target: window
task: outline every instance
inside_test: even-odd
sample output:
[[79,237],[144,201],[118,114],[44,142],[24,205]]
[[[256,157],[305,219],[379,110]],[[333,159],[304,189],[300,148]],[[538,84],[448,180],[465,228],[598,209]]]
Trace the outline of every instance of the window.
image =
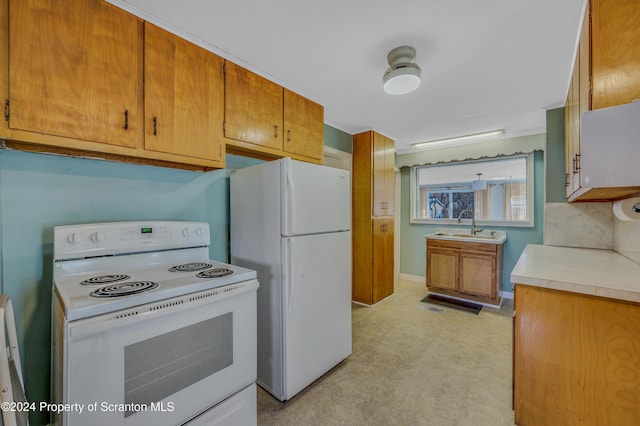
[[412,216],[410,220],[414,223],[457,223],[457,218],[470,219],[473,214],[478,222],[503,226],[533,226],[533,154],[528,154],[497,159],[452,163],[442,165],[414,166],[411,170]]

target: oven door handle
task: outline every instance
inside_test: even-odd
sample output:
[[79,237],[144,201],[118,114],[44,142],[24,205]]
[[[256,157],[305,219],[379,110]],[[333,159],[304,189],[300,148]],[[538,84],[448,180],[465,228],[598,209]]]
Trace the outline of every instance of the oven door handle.
[[69,341],[75,340],[113,330],[152,319],[160,318],[166,315],[194,308],[202,305],[214,303],[232,297],[256,290],[259,285],[257,280],[252,280],[243,283],[214,289],[156,302],[127,310],[74,321],[68,324]]

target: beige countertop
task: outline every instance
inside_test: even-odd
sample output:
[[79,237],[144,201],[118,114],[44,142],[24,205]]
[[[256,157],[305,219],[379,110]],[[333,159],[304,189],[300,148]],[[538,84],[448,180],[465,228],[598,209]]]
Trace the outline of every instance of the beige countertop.
[[611,250],[548,246],[528,244],[522,253],[511,274],[511,281],[515,283],[598,296],[640,303],[640,265],[621,255]]

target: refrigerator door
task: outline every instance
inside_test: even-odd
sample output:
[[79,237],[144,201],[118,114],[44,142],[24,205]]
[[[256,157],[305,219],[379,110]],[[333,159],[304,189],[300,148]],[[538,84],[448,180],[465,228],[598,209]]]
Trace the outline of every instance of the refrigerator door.
[[350,173],[344,170],[293,160],[286,158],[282,160],[282,175],[281,184],[282,190],[283,210],[281,220],[283,236],[290,236],[332,232],[351,229],[351,200]]
[[284,394],[278,397],[282,400],[288,400],[351,354],[352,348],[351,323],[351,233],[348,231],[325,234],[283,238],[283,319],[284,357],[283,368]]

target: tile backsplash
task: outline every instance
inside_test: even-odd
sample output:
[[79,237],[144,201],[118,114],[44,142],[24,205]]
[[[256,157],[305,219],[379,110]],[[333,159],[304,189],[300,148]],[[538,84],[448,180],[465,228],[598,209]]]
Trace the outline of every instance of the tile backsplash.
[[624,221],[617,218],[613,215],[611,203],[606,202],[592,203],[546,203],[545,211],[544,245],[607,249],[611,249],[640,264],[640,221]]
[[614,249],[613,226],[614,219],[611,203],[563,203],[546,203],[545,211],[544,245],[605,249]]
[[623,255],[640,264],[640,221],[625,221],[615,218],[614,221],[614,250]]

